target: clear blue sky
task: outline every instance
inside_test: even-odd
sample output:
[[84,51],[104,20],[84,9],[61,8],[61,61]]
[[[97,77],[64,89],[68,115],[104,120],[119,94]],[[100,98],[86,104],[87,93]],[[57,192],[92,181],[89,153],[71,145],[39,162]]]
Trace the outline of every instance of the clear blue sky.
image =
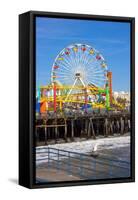
[[103,56],[107,62],[108,65],[108,69],[112,71],[113,75],[113,91],[130,91],[130,24],[128,23],[115,22],[93,21],[84,20],[68,19],[61,19],[41,17],[37,17],[36,20],[36,84],[37,86],[49,84],[50,80],[51,68],[55,58],[62,49],[73,43],[84,43],[89,45],[100,51]]

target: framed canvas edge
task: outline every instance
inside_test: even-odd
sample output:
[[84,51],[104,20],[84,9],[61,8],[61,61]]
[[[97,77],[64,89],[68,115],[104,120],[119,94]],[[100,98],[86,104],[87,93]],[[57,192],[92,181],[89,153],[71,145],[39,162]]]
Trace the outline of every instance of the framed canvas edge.
[[[94,15],[84,14],[64,13],[52,12],[32,11],[28,11],[29,17],[30,25],[29,29],[30,29],[29,43],[30,53],[29,66],[30,74],[29,79],[30,85],[29,89],[30,93],[29,106],[29,138],[30,150],[29,154],[30,160],[29,159],[30,173],[30,181],[29,185],[27,185],[28,188],[33,189],[41,188],[58,187],[78,186],[85,185],[110,184],[117,183],[122,183],[135,182],[135,18],[133,17],[122,17],[116,16]],[[34,59],[35,51],[34,30],[35,32],[34,20],[36,16],[55,17],[63,18],[84,19],[109,21],[113,21],[130,22],[131,26],[131,118],[132,122],[131,141],[131,177],[127,178],[108,179],[92,181],[81,181],[59,182],[55,182],[44,184],[36,184],[35,181],[35,154],[34,150],[35,146],[34,133],[33,135],[34,129],[34,111],[35,101],[34,96],[35,88],[35,64]],[[20,15],[20,16],[25,14],[24,13]]]
[[[19,159],[18,163],[19,167],[18,175],[19,179],[18,181],[19,185],[27,187],[30,187],[30,146],[29,139],[30,135],[29,120],[30,122],[29,113],[29,88],[28,90],[29,82],[29,76],[28,78],[29,72],[29,56],[30,42],[29,33],[30,29],[29,18],[29,14],[19,15],[19,98],[19,139]],[[26,28],[24,32],[23,31],[24,25]],[[25,81],[23,85],[23,80]],[[23,67],[26,66],[25,68]]]

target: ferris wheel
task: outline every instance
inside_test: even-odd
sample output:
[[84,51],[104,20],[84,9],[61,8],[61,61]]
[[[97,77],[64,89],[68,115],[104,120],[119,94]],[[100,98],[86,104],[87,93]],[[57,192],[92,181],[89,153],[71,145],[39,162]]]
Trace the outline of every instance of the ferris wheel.
[[58,83],[64,85],[70,85],[81,84],[84,86],[92,85],[93,86],[102,88],[106,86],[107,80],[107,65],[105,60],[99,51],[88,45],[84,44],[72,44],[74,45],[70,45],[62,50],[57,56],[54,62],[52,67],[51,78],[51,82],[54,83]]

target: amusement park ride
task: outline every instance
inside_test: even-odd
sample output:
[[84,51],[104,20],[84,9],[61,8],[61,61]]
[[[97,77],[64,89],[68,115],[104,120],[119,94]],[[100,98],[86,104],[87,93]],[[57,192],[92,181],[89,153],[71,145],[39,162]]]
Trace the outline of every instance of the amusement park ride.
[[105,60],[101,54],[95,49],[88,45],[84,44],[75,44],[69,46],[61,51],[56,58],[53,64],[51,74],[51,82],[49,85],[43,86],[37,89],[36,101],[37,105],[36,110],[37,113],[46,113],[47,111],[62,112],[66,110],[83,110],[87,113],[89,110],[98,109],[103,109],[110,110],[113,102],[112,99],[112,72],[107,70],[107,64]]

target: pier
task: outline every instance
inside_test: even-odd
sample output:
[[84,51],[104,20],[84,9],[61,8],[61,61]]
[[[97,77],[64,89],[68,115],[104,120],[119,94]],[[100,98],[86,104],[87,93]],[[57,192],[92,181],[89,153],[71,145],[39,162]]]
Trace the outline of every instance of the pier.
[[122,135],[130,131],[130,113],[126,112],[122,113],[91,113],[83,115],[84,114],[70,114],[66,115],[60,114],[59,115],[54,113],[53,115],[41,115],[37,116],[36,121],[36,129],[35,127],[36,135],[36,144],[39,145],[39,144],[46,145],[54,141],[54,143],[57,143],[63,140],[65,142],[70,142],[75,140],[75,138],[92,139],[96,139],[96,137],[101,136],[107,137],[115,134]]

